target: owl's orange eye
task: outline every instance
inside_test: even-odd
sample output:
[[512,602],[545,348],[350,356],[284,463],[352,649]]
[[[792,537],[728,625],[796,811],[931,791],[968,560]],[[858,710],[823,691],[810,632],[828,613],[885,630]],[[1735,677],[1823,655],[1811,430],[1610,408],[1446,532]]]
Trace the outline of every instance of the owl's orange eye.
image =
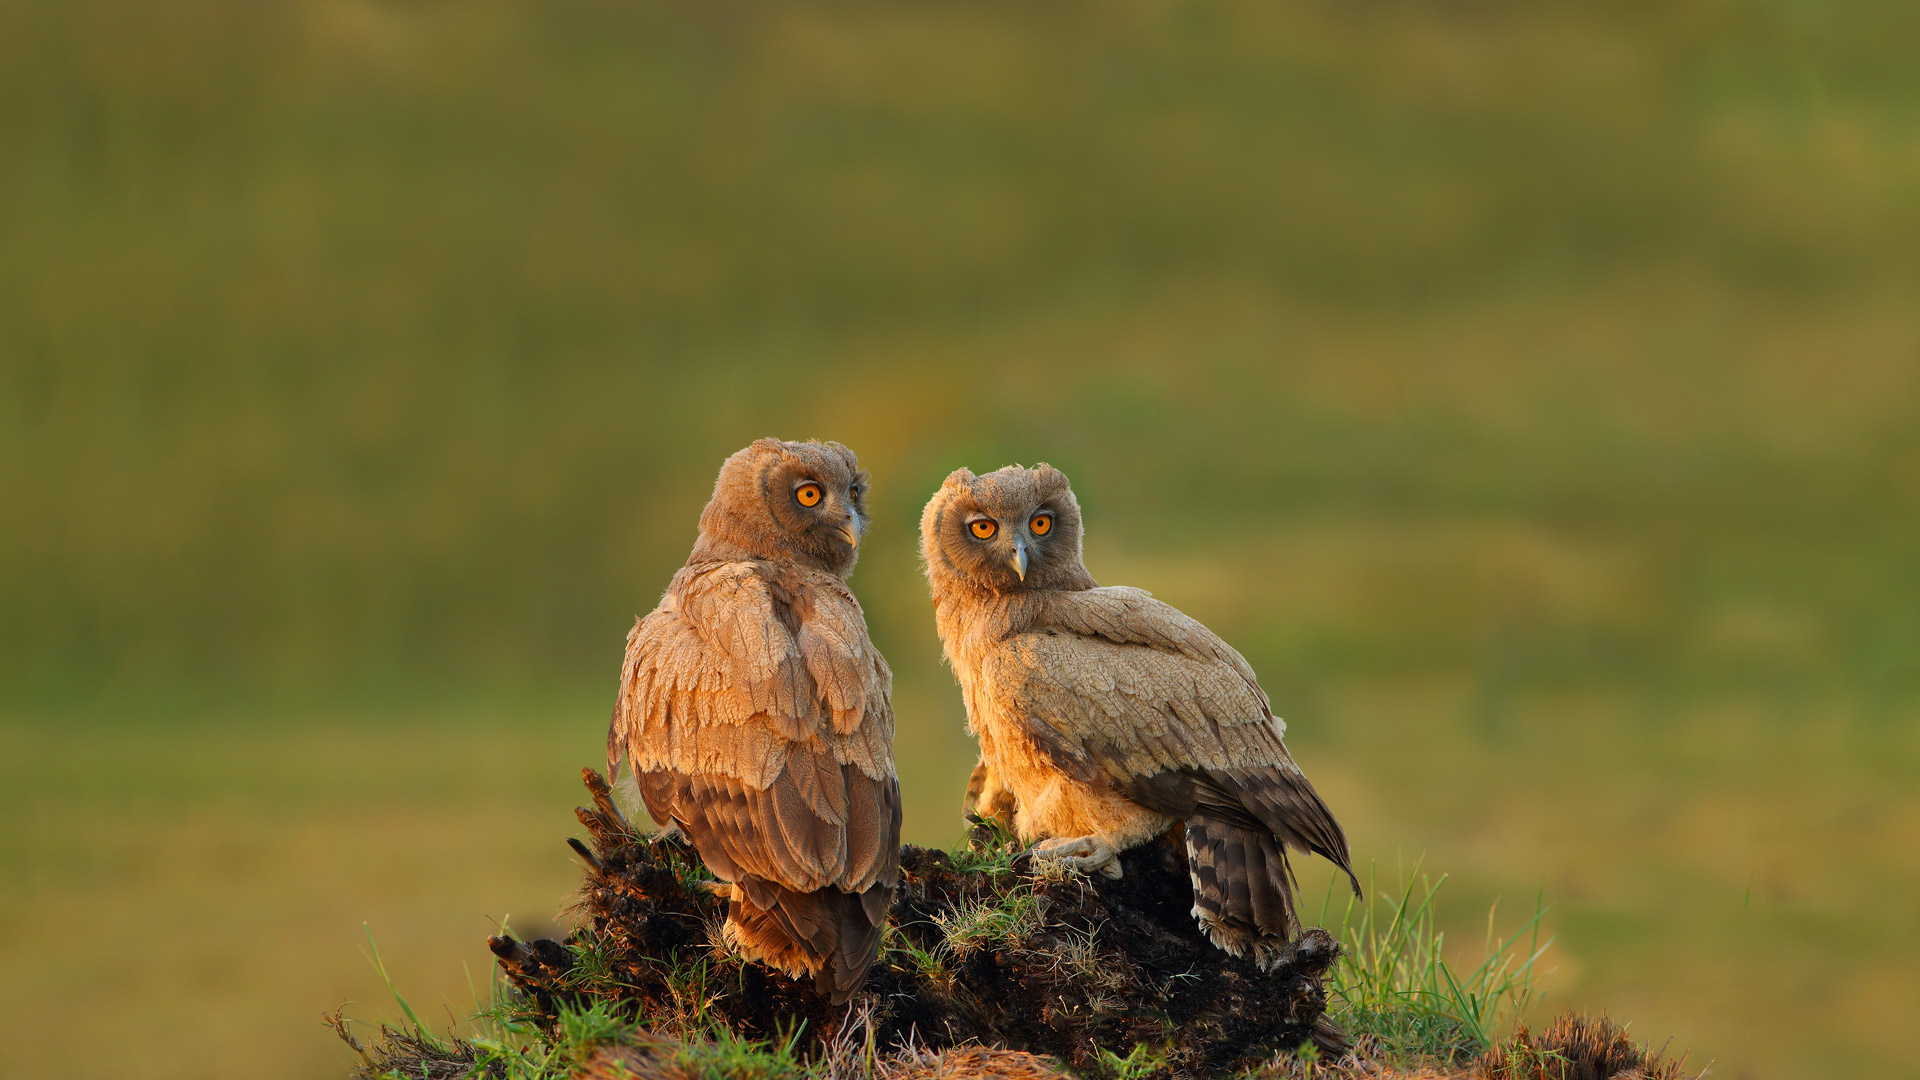
[[977,538],[983,540],[992,538],[997,531],[997,525],[993,520],[982,519],[971,522],[969,527],[973,535]]
[[818,484],[809,482],[796,489],[795,496],[798,502],[805,507],[814,507],[821,501],[823,493],[821,488]]
[[1035,536],[1043,536],[1050,532],[1053,522],[1051,514],[1043,513],[1034,516],[1029,523],[1030,529]]

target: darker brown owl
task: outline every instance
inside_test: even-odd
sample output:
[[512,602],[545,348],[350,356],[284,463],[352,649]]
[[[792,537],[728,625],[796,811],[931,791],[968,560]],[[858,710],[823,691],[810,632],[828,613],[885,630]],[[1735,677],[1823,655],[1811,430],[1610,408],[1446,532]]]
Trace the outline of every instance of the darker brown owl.
[[654,611],[639,620],[630,634],[608,739],[610,777],[625,753],[651,816],[684,832],[715,875],[732,887],[724,938],[743,955],[794,975],[813,974],[821,992],[840,1004],[859,990],[876,952],[898,874],[901,809],[891,750],[890,670],[868,637],[862,610],[846,583],[867,524],[866,478],[851,451],[839,444],[761,439],[730,457],[722,467],[692,552]]
[[928,503],[922,519],[922,549],[945,653],[958,679],[982,754],[967,795],[969,812],[1002,820],[1023,840],[1040,842],[1035,853],[1118,878],[1117,853],[1161,835],[1183,819],[1196,919],[1217,946],[1270,963],[1297,931],[1293,877],[1284,848],[1318,853],[1345,869],[1357,892],[1346,836],[1282,743],[1284,729],[1243,657],[1199,623],[1137,588],[1099,587],[1082,563],[1080,510],[1064,474],[1044,464],[1032,469],[1010,467],[982,476],[956,470]]

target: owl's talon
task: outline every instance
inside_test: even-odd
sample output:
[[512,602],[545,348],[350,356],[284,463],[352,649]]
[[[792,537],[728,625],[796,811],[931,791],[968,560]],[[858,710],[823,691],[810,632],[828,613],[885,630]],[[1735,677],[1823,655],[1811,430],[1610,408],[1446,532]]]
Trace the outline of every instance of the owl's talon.
[[1086,874],[1099,873],[1111,880],[1119,880],[1123,875],[1117,851],[1112,845],[1097,837],[1086,836],[1074,838],[1043,841],[1032,848],[1029,853],[1034,860],[1055,862],[1070,870]]

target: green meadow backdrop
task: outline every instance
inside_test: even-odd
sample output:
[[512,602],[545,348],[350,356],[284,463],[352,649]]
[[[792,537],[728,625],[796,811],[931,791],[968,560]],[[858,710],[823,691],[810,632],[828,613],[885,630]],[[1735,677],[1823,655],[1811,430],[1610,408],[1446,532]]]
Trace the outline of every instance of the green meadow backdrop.
[[598,764],[625,631],[681,562],[720,459],[761,434],[844,440],[873,472],[876,524],[853,581],[894,670],[909,841],[951,843],[971,751],[915,560],[918,509],[949,469],[1048,460],[1072,476],[1088,517],[1087,563],[1102,582],[1143,586],[1208,622],[1252,660],[1364,864],[1449,874],[1441,905],[1460,959],[1546,894],[1553,944],[1538,1012],[1603,1009],[1724,1077],[1912,1076],[1920,944],[1920,5],[1782,0],[1591,3],[652,4],[609,0],[6,0],[0,28],[0,1073],[25,1077],[341,1077],[352,1062],[318,1014],[397,1015],[360,949],[366,922],[403,991],[438,1024],[470,1006],[497,923],[551,929],[576,874],[565,848],[581,765]]

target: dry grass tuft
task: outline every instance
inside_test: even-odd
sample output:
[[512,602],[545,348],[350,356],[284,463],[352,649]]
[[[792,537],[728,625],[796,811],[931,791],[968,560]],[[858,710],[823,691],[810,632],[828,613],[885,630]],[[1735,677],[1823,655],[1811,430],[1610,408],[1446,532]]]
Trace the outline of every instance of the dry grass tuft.
[[[936,1051],[911,1044],[884,1057],[859,1057],[834,1061],[809,1073],[816,1080],[1064,1080],[1070,1075],[1054,1060],[1025,1052],[971,1045]],[[702,1064],[683,1045],[640,1032],[618,1043],[601,1047],[570,1075],[569,1080],[717,1080],[716,1073],[725,1074],[730,1071]]]
[[1523,1025],[1511,1038],[1490,1049],[1476,1064],[1476,1075],[1487,1080],[1693,1080],[1705,1072],[1688,1073],[1684,1060],[1666,1061],[1661,1051],[1650,1054],[1631,1040],[1625,1030],[1606,1016],[1592,1017],[1570,1012],[1559,1016],[1536,1035]]

